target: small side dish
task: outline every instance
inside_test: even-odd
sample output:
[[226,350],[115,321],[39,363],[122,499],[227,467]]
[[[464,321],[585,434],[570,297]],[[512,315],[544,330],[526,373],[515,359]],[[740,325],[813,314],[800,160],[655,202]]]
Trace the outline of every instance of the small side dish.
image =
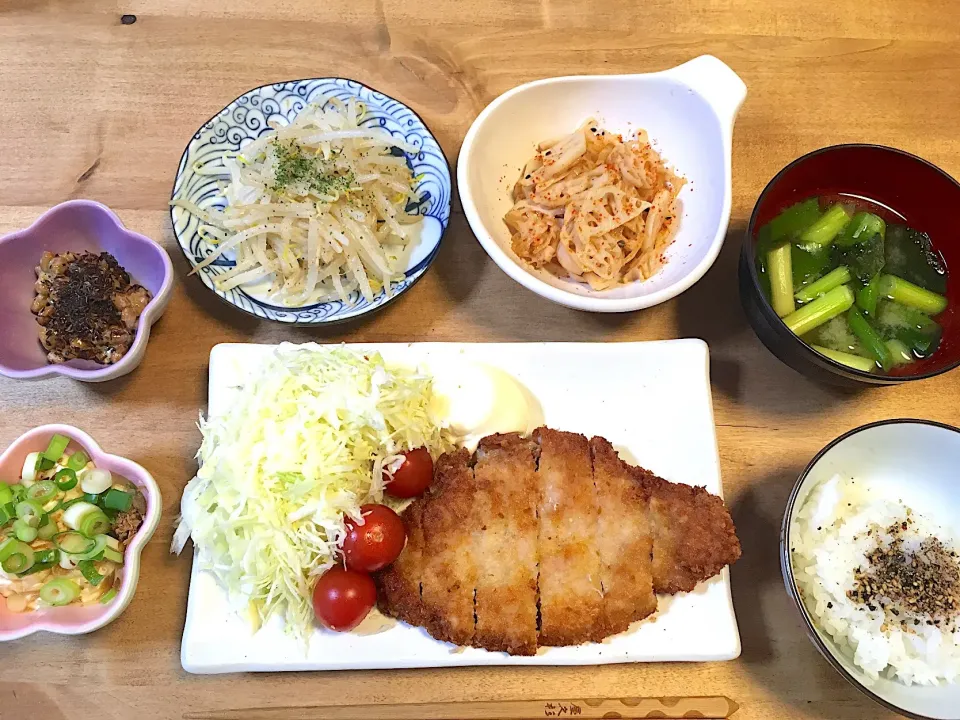
[[20,483],[0,485],[0,592],[10,612],[27,612],[47,606],[83,605],[95,603],[108,604],[117,596],[126,545],[140,529],[146,513],[146,500],[136,486],[102,468],[97,468],[83,450],[68,453],[69,438],[55,434],[44,451],[30,453],[25,457]]
[[98,254],[66,252],[59,254],[44,252],[36,269],[35,295],[31,308],[40,326],[39,337],[50,363],[62,363],[72,360],[88,360],[104,365],[112,365],[123,358],[133,344],[140,315],[152,299],[151,293],[142,286],[132,283],[130,276],[111,254],[104,252]]
[[784,210],[759,230],[755,260],[761,286],[772,308],[788,328],[814,350],[836,362],[862,372],[885,374],[936,354],[943,331],[936,318],[948,308],[946,264],[927,234],[907,226],[890,210],[860,198],[842,195],[807,199]]
[[798,512],[791,540],[790,554],[797,584],[813,619],[872,681],[887,677],[908,684],[934,685],[944,681],[955,682],[960,675],[960,541],[951,530],[934,519],[915,512],[898,498],[880,492],[867,481],[836,476],[814,488]]
[[366,106],[355,99],[330,97],[306,106],[289,123],[271,122],[271,129],[237,152],[194,164],[195,174],[223,177],[226,207],[220,210],[177,198],[171,202],[202,219],[198,232],[215,248],[191,271],[197,273],[231,250],[236,255],[234,266],[214,279],[217,289],[223,291],[264,281],[269,282],[268,296],[289,308],[335,299],[346,302],[356,290],[369,302],[382,290],[390,296],[392,286],[404,279],[409,257],[416,244],[422,216],[415,214],[421,200],[407,154],[419,151],[381,126],[368,124]]
[[630,139],[606,131],[591,117],[570,135],[538,144],[536,155],[526,164],[511,194],[515,204],[503,218],[511,233],[511,246],[516,255],[536,269],[544,268],[559,277],[586,283],[595,291],[650,278],[664,264],[663,252],[673,239],[679,220],[678,195],[686,180],[674,173],[651,146],[646,131],[640,130]]

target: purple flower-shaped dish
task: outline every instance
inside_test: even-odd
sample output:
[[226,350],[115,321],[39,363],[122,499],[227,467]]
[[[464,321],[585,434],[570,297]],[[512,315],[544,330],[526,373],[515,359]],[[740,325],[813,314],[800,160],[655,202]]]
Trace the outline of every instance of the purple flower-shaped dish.
[[[31,379],[62,375],[85,382],[99,382],[113,379],[129,373],[139,365],[144,356],[152,325],[162,314],[170,298],[174,277],[171,260],[162,247],[148,238],[125,228],[116,215],[102,204],[87,200],[72,200],[51,208],[27,228],[0,238],[0,374],[13,378]],[[38,337],[39,327],[31,310],[36,279],[35,269],[44,251],[56,252],[109,252],[130,275],[133,282],[143,286],[151,293],[152,299],[140,316],[134,342],[126,354],[113,365],[100,365],[90,361],[74,360],[60,364],[50,364]]]

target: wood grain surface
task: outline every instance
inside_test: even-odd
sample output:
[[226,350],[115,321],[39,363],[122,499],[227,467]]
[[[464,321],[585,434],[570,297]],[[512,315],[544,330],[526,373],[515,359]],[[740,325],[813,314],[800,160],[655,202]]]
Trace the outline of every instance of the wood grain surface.
[[[879,142],[907,149],[960,176],[960,3],[950,0],[645,0],[541,0],[232,0],[1,0],[0,16],[0,233],[25,226],[47,207],[69,198],[87,197],[109,204],[130,227],[164,243],[173,258],[179,281],[165,317],[155,326],[146,360],[134,375],[99,386],[60,379],[34,383],[0,379],[0,447],[40,423],[63,421],[85,428],[109,450],[136,459],[156,476],[166,501],[166,515],[143,557],[142,578],[133,604],[117,622],[88,637],[40,635],[0,646],[0,719],[117,720],[188,717],[251,718],[316,717],[322,705],[584,697],[724,695],[739,703],[738,720],[892,718],[846,683],[816,654],[784,592],[778,564],[778,528],[788,490],[807,461],[833,437],[865,422],[904,415],[960,424],[960,371],[934,380],[853,394],[815,385],[782,365],[755,339],[736,299],[735,261],[746,220],[762,187],[786,162],[816,147],[847,141]],[[713,391],[725,488],[743,542],[743,558],[732,570],[734,599],[742,633],[743,654],[736,662],[563,668],[507,668],[196,677],[183,673],[178,659],[191,561],[167,554],[180,492],[195,470],[196,415],[205,405],[208,352],[218,342],[447,340],[451,341],[646,340],[703,337],[711,348]],[[221,304],[192,277],[172,237],[167,202],[182,148],[200,123],[252,86],[285,79],[337,75],[355,78],[402,99],[426,119],[453,163],[468,125],[487,102],[518,83],[558,74],[652,72],[705,53],[715,54],[739,72],[750,90],[734,133],[733,213],[726,247],[708,275],[680,298],[650,310],[619,316],[590,315],[560,308],[521,288],[492,264],[470,233],[458,206],[437,262],[420,284],[372,319],[323,331],[290,329],[253,320]]]

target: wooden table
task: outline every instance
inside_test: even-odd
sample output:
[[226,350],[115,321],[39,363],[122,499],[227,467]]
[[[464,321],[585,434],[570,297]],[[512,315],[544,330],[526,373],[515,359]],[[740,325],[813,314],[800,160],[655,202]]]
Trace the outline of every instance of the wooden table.
[[[110,205],[130,227],[162,242],[172,255],[179,280],[167,313],[154,330],[145,362],[132,376],[98,386],[60,380],[31,383],[0,379],[0,447],[38,423],[61,421],[87,428],[106,448],[142,462],[158,479],[168,507],[160,528],[146,550],[137,597],[119,621],[89,637],[40,635],[0,646],[0,719],[257,718],[256,707],[287,706],[291,717],[311,717],[301,708],[328,704],[582,696],[721,694],[738,701],[740,720],[889,718],[838,676],[813,650],[784,591],[778,565],[778,530],[786,496],[801,468],[829,439],[864,422],[905,415],[960,424],[960,374],[873,392],[845,393],[817,386],[780,364],[751,333],[737,301],[735,262],[746,221],[762,186],[788,161],[814,148],[839,142],[864,141],[901,146],[960,176],[960,4],[947,0],[818,0],[694,0],[687,2],[444,0],[235,0],[229,3],[188,0],[0,1],[0,128],[0,232],[25,226],[47,207],[72,197],[90,197]],[[447,340],[451,341],[648,340],[693,336],[710,342],[715,407],[725,486],[745,552],[731,572],[744,652],[736,662],[706,664],[657,664],[577,668],[478,669],[195,677],[182,672],[179,661],[190,561],[167,554],[180,492],[195,470],[196,415],[205,405],[208,352],[218,342]],[[468,229],[459,206],[435,266],[418,286],[371,320],[324,331],[289,329],[253,320],[221,304],[192,277],[172,237],[166,201],[184,144],[202,122],[251,86],[292,78],[339,75],[358,79],[397,96],[426,118],[453,163],[469,124],[490,99],[521,82],[553,75],[663,70],[704,52],[718,55],[741,75],[750,89],[734,135],[733,213],[727,245],[709,274],[680,298],[642,313],[614,316],[582,314],[553,305],[518,286],[491,263]]]

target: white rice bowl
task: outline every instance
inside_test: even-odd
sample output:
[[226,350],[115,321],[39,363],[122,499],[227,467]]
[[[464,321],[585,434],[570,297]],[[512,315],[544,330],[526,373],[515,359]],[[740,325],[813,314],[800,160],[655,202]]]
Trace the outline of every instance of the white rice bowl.
[[[909,510],[898,498],[884,495],[864,482],[835,476],[814,489],[798,512],[791,536],[791,559],[796,582],[809,612],[822,631],[830,635],[843,653],[862,669],[869,683],[883,677],[909,684],[934,684],[954,681],[960,673],[960,628],[955,624],[943,629],[923,623],[902,629],[900,622],[888,622],[884,612],[877,604],[874,611],[848,597],[847,592],[853,589],[856,569],[869,566],[866,555],[877,546],[877,531],[869,538],[866,531],[875,526],[884,529],[903,521]],[[936,537],[950,550],[960,549],[953,534],[928,518],[912,512],[913,523],[902,534],[904,551],[912,553],[926,537]],[[878,537],[888,541],[890,536],[881,530]]]

